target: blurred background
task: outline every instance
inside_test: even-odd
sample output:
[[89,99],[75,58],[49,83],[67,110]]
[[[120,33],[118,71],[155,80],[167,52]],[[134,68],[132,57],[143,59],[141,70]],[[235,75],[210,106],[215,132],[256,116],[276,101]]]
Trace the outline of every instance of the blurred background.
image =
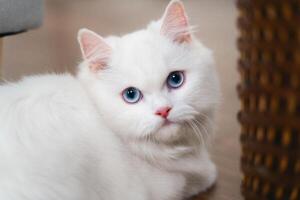
[[[26,75],[50,72],[75,72],[77,65],[81,59],[80,50],[77,43],[77,30],[84,27],[94,30],[103,36],[112,35],[121,35],[145,27],[149,22],[160,18],[169,0],[54,0],[46,0],[44,22],[41,28],[21,34],[4,38],[3,61],[3,78],[8,81],[17,80]],[[208,47],[214,51],[223,94],[223,99],[217,121],[217,133],[211,147],[212,157],[219,167],[219,177],[217,185],[214,189],[197,198],[202,199],[231,200],[237,200],[241,199],[239,194],[241,177],[239,170],[239,158],[240,154],[239,137],[239,128],[236,118],[236,114],[239,107],[236,90],[236,85],[238,81],[237,67],[237,54],[236,41],[237,36],[236,23],[237,13],[234,0],[183,0],[190,19],[191,24],[198,27],[196,36]]]

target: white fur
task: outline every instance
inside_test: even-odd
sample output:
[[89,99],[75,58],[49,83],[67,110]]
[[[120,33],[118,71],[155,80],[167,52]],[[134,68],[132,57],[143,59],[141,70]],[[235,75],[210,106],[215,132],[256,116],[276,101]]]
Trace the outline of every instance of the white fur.
[[[214,113],[219,100],[219,89],[211,52],[194,38],[191,43],[178,44],[160,34],[161,21],[151,23],[147,29],[139,31],[120,37],[110,37],[105,39],[113,50],[106,69],[95,72],[89,68],[87,60],[80,63],[78,75],[74,77],[68,74],[35,76],[28,77],[16,83],[10,83],[0,86],[0,200],[117,200],[121,199],[144,200],[179,200],[205,190],[213,184],[216,178],[216,170],[208,155],[205,145],[205,137],[212,134]],[[164,83],[169,73],[177,70],[185,70],[186,82],[180,89],[169,91]],[[132,105],[124,102],[120,94],[122,90],[130,86],[138,87],[145,95],[142,101]],[[163,119],[154,114],[156,109],[167,105],[174,106],[168,118],[176,123],[162,128]]]

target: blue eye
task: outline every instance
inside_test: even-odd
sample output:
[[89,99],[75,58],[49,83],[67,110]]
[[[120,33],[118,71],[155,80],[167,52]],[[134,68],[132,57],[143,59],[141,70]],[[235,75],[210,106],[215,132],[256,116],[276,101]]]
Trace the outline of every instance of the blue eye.
[[167,79],[167,86],[170,88],[176,89],[180,87],[184,82],[184,73],[181,71],[175,71],[170,73]]
[[142,93],[138,89],[133,87],[130,87],[126,89],[122,92],[122,96],[125,102],[133,104],[133,103],[137,103],[142,97]]

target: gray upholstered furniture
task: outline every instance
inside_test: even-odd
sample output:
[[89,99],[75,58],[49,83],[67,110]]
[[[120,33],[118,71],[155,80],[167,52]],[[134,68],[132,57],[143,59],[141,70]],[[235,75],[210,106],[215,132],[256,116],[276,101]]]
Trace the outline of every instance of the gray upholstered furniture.
[[0,77],[1,75],[2,49],[3,37],[6,36],[26,31],[30,29],[35,28],[41,25],[43,16],[43,0],[0,0]]
[[0,0],[0,37],[25,31],[29,29],[35,28],[41,25],[43,12],[43,0]]

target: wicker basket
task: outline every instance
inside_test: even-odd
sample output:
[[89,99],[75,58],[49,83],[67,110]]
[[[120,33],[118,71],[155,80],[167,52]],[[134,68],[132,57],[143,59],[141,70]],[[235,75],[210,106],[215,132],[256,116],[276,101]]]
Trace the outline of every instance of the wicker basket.
[[240,36],[238,40],[238,46],[240,53],[239,66],[238,68],[242,79],[238,87],[238,91],[242,107],[238,115],[241,126],[241,137],[242,151],[241,166],[244,176],[242,183],[242,192],[246,200],[274,199],[295,200],[300,200],[300,0],[237,0],[239,12],[238,26],[240,31]]

